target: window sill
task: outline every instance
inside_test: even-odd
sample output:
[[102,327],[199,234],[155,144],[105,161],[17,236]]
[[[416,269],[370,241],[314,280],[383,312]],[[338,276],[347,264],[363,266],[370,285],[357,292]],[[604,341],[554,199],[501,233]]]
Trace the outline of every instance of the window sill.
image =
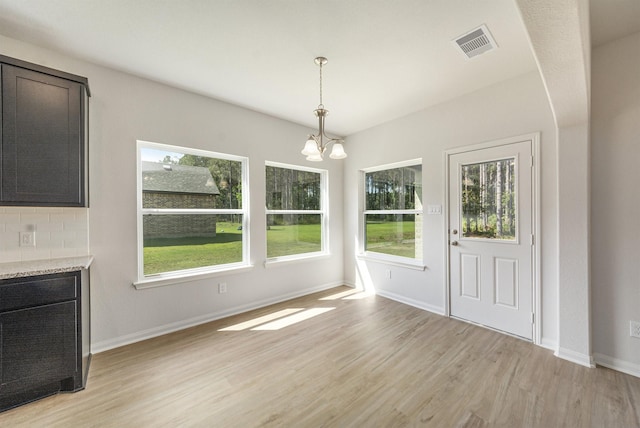
[[150,277],[134,282],[133,285],[137,290],[173,285],[181,283],[190,282],[223,275],[234,274],[248,271],[253,269],[253,265],[238,265],[230,267],[217,270],[199,271],[201,272],[178,273],[174,275],[161,275]]
[[371,255],[371,254],[366,253],[364,254],[360,254],[356,256],[358,260],[373,262],[401,267],[416,270],[423,271],[427,268],[424,264],[419,261],[413,261],[410,259],[403,259],[399,258],[397,259]]
[[312,261],[329,258],[331,254],[322,252],[315,253],[310,253],[302,255],[279,257],[266,260],[264,263],[265,268],[270,268],[282,266],[302,262]]

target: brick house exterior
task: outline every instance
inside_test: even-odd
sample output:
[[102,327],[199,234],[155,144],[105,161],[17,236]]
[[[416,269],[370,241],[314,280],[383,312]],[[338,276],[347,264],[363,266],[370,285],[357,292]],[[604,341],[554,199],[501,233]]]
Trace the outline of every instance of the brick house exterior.
[[[143,208],[215,208],[215,197],[220,194],[208,168],[204,167],[157,163],[142,161],[142,186]],[[216,224],[215,215],[190,215],[172,214],[170,215],[144,215],[143,221],[144,238],[216,237]]]

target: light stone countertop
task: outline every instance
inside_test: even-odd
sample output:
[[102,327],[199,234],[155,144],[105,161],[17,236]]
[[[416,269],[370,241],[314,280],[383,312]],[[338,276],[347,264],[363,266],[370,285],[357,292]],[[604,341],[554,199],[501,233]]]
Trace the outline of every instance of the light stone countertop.
[[39,260],[5,263],[0,263],[0,279],[6,279],[58,273],[77,271],[83,269],[87,269],[93,261],[93,256],[84,256],[63,258]]

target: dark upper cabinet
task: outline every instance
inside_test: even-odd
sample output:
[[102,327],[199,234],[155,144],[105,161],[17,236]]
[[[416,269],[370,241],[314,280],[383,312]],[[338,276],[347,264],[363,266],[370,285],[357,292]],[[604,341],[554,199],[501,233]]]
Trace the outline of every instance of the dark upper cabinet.
[[86,152],[87,140],[87,92],[86,79],[43,67],[0,56],[2,81],[1,96],[2,103],[1,116],[2,128],[0,158],[0,205],[35,206],[87,206]]

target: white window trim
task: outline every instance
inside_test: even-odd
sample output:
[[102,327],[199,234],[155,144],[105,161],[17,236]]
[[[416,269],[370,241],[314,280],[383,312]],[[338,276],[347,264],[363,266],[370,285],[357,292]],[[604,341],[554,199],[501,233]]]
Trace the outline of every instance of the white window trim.
[[148,276],[144,279],[133,282],[133,286],[138,290],[173,285],[231,274],[235,274],[251,270],[255,266],[240,263],[221,265],[225,267],[214,270],[208,269],[203,271],[203,268],[179,271],[173,272],[176,274],[166,273],[155,276]]
[[[330,254],[329,247],[329,189],[328,172],[327,170],[277,162],[265,161],[265,175],[267,166],[286,169],[292,169],[320,174],[320,188],[321,198],[320,202],[321,210],[270,210],[266,208],[266,200],[265,203],[265,219],[270,214],[320,214],[322,219],[321,224],[322,228],[321,233],[321,250],[316,252],[301,253],[292,255],[266,258],[264,264],[266,268],[294,263],[308,261],[312,259],[327,258]],[[267,248],[268,243],[266,232],[265,235],[265,251]]]
[[407,258],[408,257],[395,256],[383,253],[367,252],[356,256],[358,260],[368,261],[411,269],[416,270],[423,271],[427,268],[420,260]]
[[405,167],[420,165],[422,165],[422,158],[417,158],[409,160],[397,162],[360,169],[364,173],[380,171]]
[[[366,199],[365,182],[367,173],[420,165],[422,166],[422,158],[414,159],[386,164],[373,167],[364,168],[360,170],[359,191],[360,195],[359,200],[360,221],[359,234],[359,244],[356,256],[359,260],[371,261],[396,266],[419,270],[425,270],[424,258],[423,260],[381,253],[366,251],[366,215],[371,214],[424,214],[424,209],[388,210],[366,210]],[[421,187],[424,188],[424,180]],[[424,215],[421,220],[424,221]]]
[[[249,236],[250,232],[249,203],[249,161],[247,157],[225,154],[216,152],[158,143],[141,140],[137,140],[136,157],[137,184],[136,188],[137,204],[137,248],[138,270],[137,280],[133,282],[133,286],[138,289],[169,285],[188,281],[192,281],[222,274],[235,273],[251,268],[250,259]],[[242,198],[242,209],[142,209],[142,164],[141,152],[144,148],[229,160],[241,162]],[[144,276],[143,233],[143,214],[238,214],[242,216],[242,261],[233,263],[167,272]]]
[[311,252],[309,253],[304,253],[297,255],[284,256],[280,257],[267,259],[264,263],[265,268],[270,268],[284,266],[297,263],[308,261],[315,261],[321,259],[329,258],[330,254],[326,252]]

